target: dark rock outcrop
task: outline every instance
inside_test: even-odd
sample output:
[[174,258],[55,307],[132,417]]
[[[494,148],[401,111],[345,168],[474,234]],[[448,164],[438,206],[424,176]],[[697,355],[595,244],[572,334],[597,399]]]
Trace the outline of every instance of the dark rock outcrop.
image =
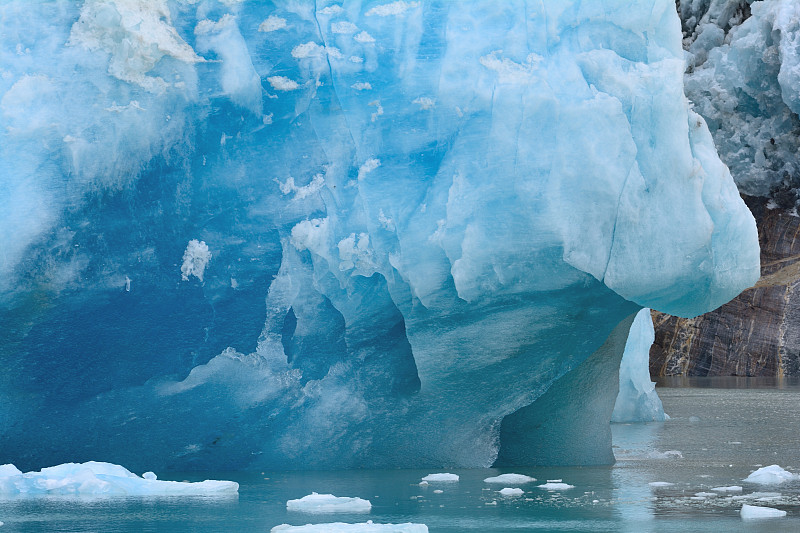
[[757,221],[761,251],[761,277],[757,284],[727,304],[711,312],[692,319],[685,319],[654,312],[655,340],[650,353],[650,371],[652,376],[800,376],[800,219],[795,212],[776,207],[775,202],[764,198],[751,197],[744,199]]

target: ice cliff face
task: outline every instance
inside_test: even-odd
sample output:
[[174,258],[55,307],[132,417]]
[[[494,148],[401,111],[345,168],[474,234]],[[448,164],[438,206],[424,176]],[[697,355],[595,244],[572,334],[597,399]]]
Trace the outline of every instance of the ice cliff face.
[[701,117],[690,111],[684,92],[680,21],[670,0],[635,2],[300,2],[88,0],[84,2],[4,3],[0,87],[2,187],[0,283],[3,322],[0,449],[21,468],[90,458],[158,468],[291,468],[611,462],[608,422],[616,395],[619,363],[634,313],[643,305],[687,317],[715,308],[757,280],[759,263],[756,230]]

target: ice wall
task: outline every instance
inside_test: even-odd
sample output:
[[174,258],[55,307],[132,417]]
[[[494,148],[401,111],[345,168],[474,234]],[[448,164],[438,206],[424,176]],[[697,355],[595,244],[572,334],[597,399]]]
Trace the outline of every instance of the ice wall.
[[[503,448],[528,458],[534,446],[557,445],[564,432],[537,435],[529,420],[599,405],[601,425],[610,417],[623,343],[612,332],[644,305],[686,317],[717,307],[757,280],[758,248],[754,223],[716,151],[708,129],[684,98],[680,22],[670,0],[573,2],[258,2],[89,0],[3,3],[0,90],[2,184],[0,188],[0,292],[5,370],[0,377],[0,449],[21,468],[93,459],[158,469],[489,466]],[[557,461],[596,463],[611,460],[605,430]]]
[[792,0],[695,0],[680,3],[680,11],[684,24],[684,43],[687,49],[686,91],[697,112],[705,118],[724,162],[729,166],[740,190],[746,194],[773,197],[775,205],[791,209],[796,205],[800,176],[796,155],[799,148],[800,79],[798,75],[800,32],[800,6]]

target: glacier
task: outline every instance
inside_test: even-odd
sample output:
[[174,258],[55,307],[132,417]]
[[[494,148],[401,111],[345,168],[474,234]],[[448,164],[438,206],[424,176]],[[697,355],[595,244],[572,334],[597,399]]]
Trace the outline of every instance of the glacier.
[[635,314],[644,307],[691,317],[727,302],[759,277],[759,254],[755,225],[717,151],[705,120],[693,111],[685,95],[681,24],[672,0],[507,2],[377,1],[51,0],[41,2],[7,1],[0,6],[0,332],[0,459],[30,470],[48,464],[96,460],[160,470],[457,467],[527,464],[599,464],[612,462],[609,421],[617,394],[620,361]]

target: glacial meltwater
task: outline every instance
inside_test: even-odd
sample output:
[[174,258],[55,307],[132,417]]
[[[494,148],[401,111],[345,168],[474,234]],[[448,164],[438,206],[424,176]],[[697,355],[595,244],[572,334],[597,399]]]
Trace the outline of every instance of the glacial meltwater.
[[[800,381],[732,378],[722,379],[661,380],[657,389],[670,419],[662,423],[613,425],[616,464],[609,467],[543,467],[503,469],[365,470],[318,472],[231,472],[159,473],[159,479],[185,480],[224,479],[240,482],[239,496],[196,497],[77,498],[73,497],[6,497],[0,501],[1,532],[140,532],[144,531],[267,532],[282,524],[299,525],[328,523],[425,524],[430,532],[583,531],[617,532],[750,531],[800,531],[800,476],[777,484],[760,484],[744,481],[754,470],[775,464],[792,473],[800,473]],[[360,512],[310,513],[287,510],[287,501],[315,493],[358,498],[371,502],[371,509]],[[745,519],[740,514],[744,504],[787,511],[785,517]],[[457,473],[458,481],[420,483],[430,473]],[[484,479],[511,472],[533,477],[537,480],[501,478],[500,482],[488,483]],[[539,486],[558,480],[575,488],[551,491]]]

